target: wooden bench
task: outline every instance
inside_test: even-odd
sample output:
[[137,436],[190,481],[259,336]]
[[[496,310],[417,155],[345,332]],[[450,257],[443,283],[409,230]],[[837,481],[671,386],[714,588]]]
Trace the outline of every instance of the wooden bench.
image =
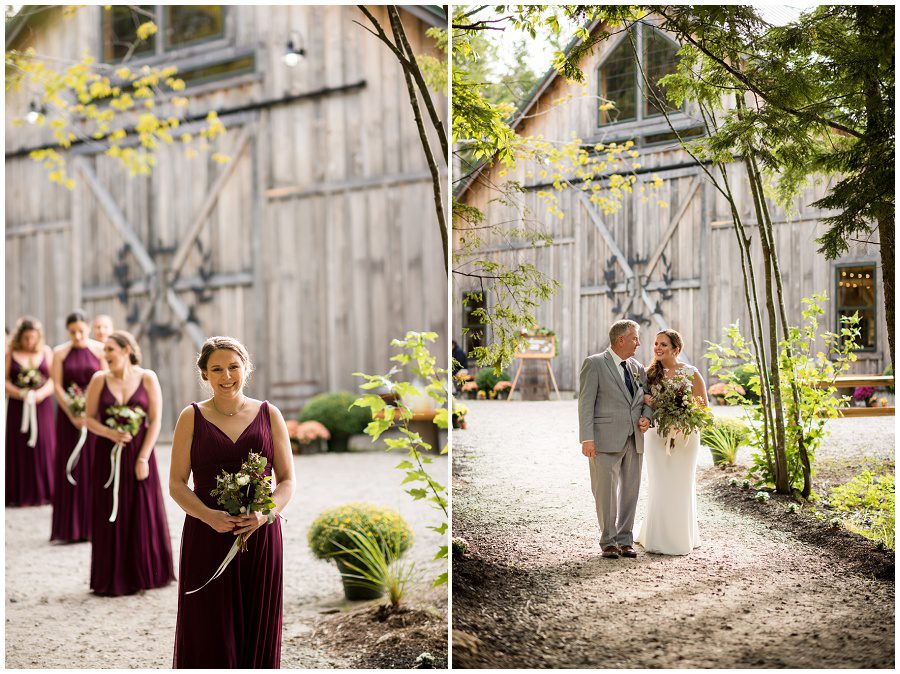
[[[832,381],[823,381],[818,383],[819,388],[827,388],[833,386],[838,389],[845,388],[854,388],[862,386],[881,387],[894,385],[894,377],[885,375],[869,375],[847,374],[838,376]],[[862,417],[891,416],[895,415],[895,407],[849,407],[843,408],[839,411],[843,417]]]

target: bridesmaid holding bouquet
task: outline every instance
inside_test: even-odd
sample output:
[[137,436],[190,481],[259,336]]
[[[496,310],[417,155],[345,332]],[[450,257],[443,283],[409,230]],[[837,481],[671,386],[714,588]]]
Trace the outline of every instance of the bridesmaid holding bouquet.
[[[89,339],[87,319],[81,310],[76,310],[65,319],[70,341],[55,348],[51,373],[57,402],[56,427],[57,452],[51,535],[50,541],[76,542],[89,540],[91,520],[91,476],[95,435],[88,433],[84,413],[85,393],[94,373],[105,368],[103,357],[103,344]],[[71,463],[71,470],[66,469]]]
[[51,500],[54,486],[53,469],[56,447],[52,400],[54,386],[50,376],[53,359],[53,350],[45,344],[43,326],[37,319],[27,316],[19,319],[6,352],[6,373],[5,389],[8,402],[6,421],[6,506],[28,506],[48,504]]
[[[283,586],[283,559],[282,536],[278,515],[290,501],[293,491],[293,463],[287,428],[280,411],[266,402],[244,396],[243,388],[253,368],[247,351],[241,343],[230,337],[212,337],[203,345],[197,364],[201,378],[213,390],[211,399],[185,407],[179,418],[174,433],[170,479],[170,495],[186,512],[181,548],[178,609],[173,664],[175,668],[278,668],[280,664]],[[274,474],[276,485],[271,497],[275,504],[268,517],[259,512],[234,516],[223,510],[211,493],[221,472],[236,473],[252,452],[266,458],[265,475]],[[238,553],[221,575],[210,581],[234,544],[236,535],[247,534],[247,550]],[[193,473],[194,490],[187,484]]]
[[162,405],[160,386],[155,372],[140,367],[140,350],[131,333],[115,330],[105,342],[104,353],[109,369],[94,374],[87,389],[86,416],[88,429],[97,436],[94,465],[91,478],[92,504],[92,548],[90,586],[95,594],[109,596],[127,595],[167,585],[175,578],[168,527],[154,450],[160,430]]

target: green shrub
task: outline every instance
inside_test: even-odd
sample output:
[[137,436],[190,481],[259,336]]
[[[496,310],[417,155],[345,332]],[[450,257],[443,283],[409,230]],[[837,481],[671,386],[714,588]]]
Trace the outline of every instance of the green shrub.
[[346,451],[348,438],[355,434],[363,433],[366,427],[372,421],[370,410],[359,407],[351,407],[356,400],[356,396],[348,392],[334,392],[316,395],[308,401],[299,416],[299,422],[317,421],[325,426],[332,436],[328,442],[330,451]]
[[485,393],[489,393],[493,390],[495,385],[500,381],[510,381],[510,377],[508,372],[504,370],[498,375],[494,372],[493,368],[486,367],[479,370],[475,377],[475,381],[478,386],[479,390],[485,391]]
[[358,547],[358,538],[347,532],[352,531],[363,533],[385,549],[395,549],[402,555],[412,544],[412,532],[409,526],[397,512],[390,509],[359,502],[353,502],[324,511],[312,522],[308,534],[308,542],[315,556],[321,559],[330,559],[336,556],[344,556],[345,550]]
[[872,540],[879,542],[889,549],[894,549],[895,513],[895,477],[891,474],[876,475],[867,469],[850,481],[833,489],[828,497],[831,507],[841,513],[841,518],[849,529]]
[[400,528],[395,528],[390,539],[386,542],[380,540],[381,536],[365,530],[346,529],[341,532],[352,540],[352,547],[336,545],[343,552],[340,556],[342,564],[341,573],[345,584],[362,588],[380,593],[386,591],[391,604],[396,610],[406,594],[406,589],[414,569],[414,563],[398,561],[404,549],[404,534]]
[[734,381],[744,389],[744,397],[753,405],[759,404],[760,400],[760,395],[753,389],[757,387],[751,385],[751,378],[757,376],[757,369],[755,364],[749,363],[745,363],[733,369]]
[[709,448],[715,465],[725,464],[735,464],[738,449],[749,438],[749,429],[746,424],[738,419],[715,417],[712,425],[705,428],[701,434],[701,443]]
[[[890,363],[886,368],[883,373],[884,376],[893,376],[893,369]],[[891,393],[895,392],[894,391],[894,386],[885,386],[885,390]]]

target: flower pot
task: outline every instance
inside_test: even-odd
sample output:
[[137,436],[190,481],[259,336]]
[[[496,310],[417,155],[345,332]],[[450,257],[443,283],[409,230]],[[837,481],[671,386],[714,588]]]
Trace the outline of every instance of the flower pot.
[[327,441],[323,439],[318,439],[308,443],[297,443],[297,454],[306,455],[327,452]]
[[357,601],[377,599],[383,596],[384,592],[383,588],[376,589],[366,586],[361,586],[356,583],[360,582],[352,578],[345,578],[344,574],[359,575],[355,571],[351,569],[338,557],[334,558],[340,573],[345,595],[348,600]]

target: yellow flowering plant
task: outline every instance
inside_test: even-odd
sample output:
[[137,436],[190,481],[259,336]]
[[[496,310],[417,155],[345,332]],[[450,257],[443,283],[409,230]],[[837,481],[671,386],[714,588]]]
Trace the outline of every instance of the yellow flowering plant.
[[393,549],[398,557],[411,547],[413,535],[411,528],[397,512],[390,509],[359,502],[346,504],[324,511],[313,521],[308,533],[308,540],[310,547],[317,558],[328,559],[344,555],[346,550],[356,548],[358,543],[357,538],[351,532],[358,532],[368,536],[384,549]]

